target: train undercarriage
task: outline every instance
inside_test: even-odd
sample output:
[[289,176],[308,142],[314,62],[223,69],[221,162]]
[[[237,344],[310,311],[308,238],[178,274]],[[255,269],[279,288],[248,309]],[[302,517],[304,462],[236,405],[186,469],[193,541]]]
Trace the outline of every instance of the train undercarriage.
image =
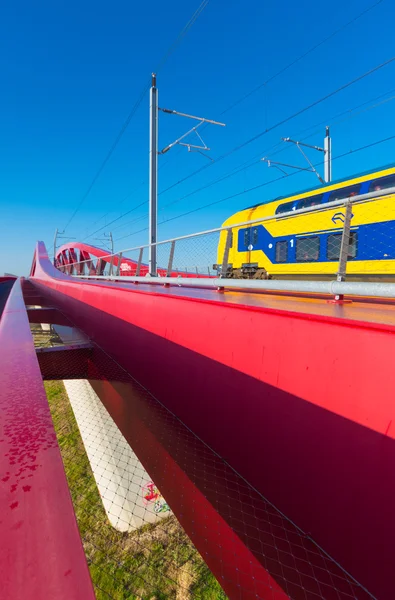
[[[226,274],[222,274],[222,270],[221,266],[214,265],[214,269],[217,270],[219,276],[228,279],[260,280],[285,280],[322,281],[334,280],[337,276],[337,272],[329,273],[297,273],[271,274],[257,264],[248,264],[238,268],[234,268],[229,264]],[[355,281],[374,282],[391,283],[395,283],[395,274],[384,274],[348,273],[346,276],[347,281]]]

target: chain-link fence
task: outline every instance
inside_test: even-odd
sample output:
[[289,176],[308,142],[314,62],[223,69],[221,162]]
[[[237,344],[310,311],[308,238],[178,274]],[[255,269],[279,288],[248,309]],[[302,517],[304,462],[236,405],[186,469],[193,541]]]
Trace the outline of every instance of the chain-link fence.
[[[388,195],[369,201],[353,203],[351,208],[350,225],[350,241],[349,258],[347,266],[347,277],[353,276],[357,273],[368,278],[374,276],[386,280],[394,280],[395,272],[395,207],[394,196]],[[378,184],[373,180],[371,187],[377,193]],[[395,181],[395,177],[391,177]]]
[[46,390],[74,505],[79,528],[97,598],[104,599],[205,598],[226,598],[224,594],[171,511],[160,492],[126,442],[86,381],[78,380],[65,382],[51,381],[46,383]]
[[[301,531],[253,488],[107,355],[92,342],[90,355],[81,352],[79,362],[65,351],[63,373],[68,371],[68,380],[46,382],[46,391],[72,497],[82,540],[97,598],[117,600],[157,600],[176,599],[225,600],[223,588],[231,591],[229,598],[279,600],[285,597],[295,600],[368,600],[372,597],[316,545],[309,535]],[[76,329],[51,325],[51,331],[62,341],[87,339]],[[39,326],[31,325],[37,348],[42,342]],[[48,351],[48,356],[60,354],[46,347],[44,341],[43,352]],[[218,580],[212,574],[206,564],[214,566]],[[182,525],[186,528],[194,543],[185,532]]]
[[293,201],[285,200],[261,218],[255,218],[251,209],[251,220],[241,223],[233,223],[221,228],[171,239],[154,245],[150,263],[150,250],[148,246],[128,249],[116,254],[75,262],[76,253],[71,248],[62,269],[79,276],[146,276],[153,274],[162,277],[215,277],[244,279],[315,280],[336,279],[340,281],[360,281],[376,279],[392,281],[395,275],[395,227],[393,191],[393,181],[381,182],[381,189],[375,180],[369,183],[368,192],[358,195],[359,184]]
[[[119,600],[167,599],[174,598],[185,600],[190,598],[225,599],[225,594],[186,534],[158,488],[118,428],[87,379],[69,379],[62,381],[46,381],[45,387],[70,489],[79,528],[97,598]],[[86,337],[74,328],[43,324],[30,324],[37,351],[66,348],[70,339],[77,341]],[[100,364],[101,377],[105,380],[117,378],[118,367],[102,354]],[[75,362],[71,360],[69,376],[73,377],[72,369]],[[66,352],[64,360],[68,360]]]

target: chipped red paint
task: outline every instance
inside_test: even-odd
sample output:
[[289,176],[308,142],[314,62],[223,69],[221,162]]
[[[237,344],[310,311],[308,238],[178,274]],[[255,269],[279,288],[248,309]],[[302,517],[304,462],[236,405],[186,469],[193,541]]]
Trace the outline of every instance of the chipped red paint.
[[[0,321],[0,564],[0,597],[5,600],[37,600],[41,599],[72,600],[94,600],[94,594],[76,522],[69,491],[35,352],[21,287],[21,283],[18,279],[12,289]],[[65,579],[64,574],[68,569],[71,575]]]

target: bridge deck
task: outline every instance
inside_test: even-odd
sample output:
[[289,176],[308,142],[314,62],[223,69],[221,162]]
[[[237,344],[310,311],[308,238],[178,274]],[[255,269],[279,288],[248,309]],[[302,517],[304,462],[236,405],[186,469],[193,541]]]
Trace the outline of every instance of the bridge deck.
[[71,598],[93,600],[94,594],[72,506],[70,495],[36,356],[23,297],[21,283],[18,279],[13,285],[0,320],[0,476],[1,483],[0,504],[2,516],[0,520],[0,577],[2,592],[1,597],[7,600],[49,598],[60,600]]
[[330,298],[310,297],[300,294],[291,295],[267,292],[263,293],[254,291],[243,292],[227,290],[220,292],[213,289],[186,287],[165,286],[139,283],[105,281],[84,281],[84,285],[92,285],[111,288],[164,296],[225,304],[230,304],[247,308],[275,311],[283,311],[296,314],[316,316],[320,319],[333,319],[347,321],[357,321],[359,325],[363,323],[370,325],[384,325],[390,327],[395,327],[395,304],[389,301],[377,299],[365,300],[357,299],[343,304],[333,302]]
[[[395,481],[388,476],[395,466],[395,416],[392,390],[395,386],[395,372],[393,368],[395,307],[389,303],[359,301],[338,305],[323,298],[235,292],[162,285],[128,281],[80,280],[58,272],[49,261],[43,244],[38,244],[25,298],[28,303],[57,309],[150,394],[274,507],[361,584],[355,598],[359,598],[368,590],[377,598],[391,597],[393,586],[392,548],[395,531],[393,508],[395,500]],[[82,363],[90,373],[77,376],[91,379],[104,403],[106,395],[126,432],[138,422],[128,413],[133,393],[120,402],[125,382],[92,370],[95,365],[94,352]],[[196,545],[217,577],[222,578],[227,539],[213,527],[206,527],[204,540],[196,540]],[[253,522],[254,509],[246,511],[245,520],[251,535],[234,555],[249,560],[251,553],[264,565],[254,540],[258,530]],[[226,559],[230,579],[224,586],[230,597],[237,597],[238,565]],[[287,585],[279,582],[275,560],[266,570],[287,595]],[[186,533],[194,537],[197,515],[185,521]],[[333,586],[333,598],[349,598],[348,592]],[[254,594],[254,580],[247,580],[244,599]],[[198,462],[195,454],[186,477],[190,482]],[[183,488],[181,474],[177,472],[172,490]],[[260,547],[273,523],[268,523],[268,529],[258,535],[257,543]],[[170,507],[177,508],[177,501],[168,490]],[[41,353],[47,361],[60,353]],[[160,428],[160,436],[170,434],[166,428]],[[235,528],[227,521],[227,532]],[[207,497],[207,485],[200,491]],[[225,503],[235,509],[228,497]],[[321,598],[332,598],[326,591]]]

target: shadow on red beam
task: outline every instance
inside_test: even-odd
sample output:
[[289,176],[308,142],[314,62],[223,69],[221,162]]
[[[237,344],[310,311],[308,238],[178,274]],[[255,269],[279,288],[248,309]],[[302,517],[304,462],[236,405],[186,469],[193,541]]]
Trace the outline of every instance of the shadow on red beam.
[[24,301],[27,307],[28,306],[44,306],[48,305],[48,301],[42,296],[41,296],[24,295]]
[[89,381],[117,425],[160,490],[173,511],[227,594],[232,599],[303,600],[319,598],[338,600],[347,599],[367,600],[371,597],[332,561],[302,532],[289,521],[163,406],[151,396],[121,368],[100,351],[95,349],[89,367]]
[[8,297],[15,282],[15,279],[7,278],[3,278],[3,281],[0,281],[0,320],[4,308],[7,301]]
[[395,469],[394,406],[395,372],[393,365],[395,335],[383,325],[358,324],[277,310],[254,310],[224,303],[185,299],[91,285],[57,281],[36,285],[50,295],[52,305],[57,306],[79,327],[94,340],[201,439],[222,457],[256,489],[312,538],[377,598],[390,598],[393,594],[393,541],[395,537],[395,479],[389,476]]
[[59,325],[70,326],[70,322],[61,312],[54,308],[47,308],[43,307],[41,308],[31,308],[27,309],[28,318],[30,323],[37,324],[41,323]]
[[60,347],[54,349],[50,347],[49,351],[37,351],[37,357],[43,379],[48,380],[81,379],[86,379],[88,372],[88,362],[92,355],[92,348],[82,348],[64,349]]
[[24,301],[27,306],[47,306],[50,304],[44,290],[44,294],[34,286],[31,282],[24,279],[22,282],[22,286]]
[[29,293],[31,292],[25,293],[25,291],[23,295],[26,306],[44,306],[48,305],[48,301],[43,295],[35,294]]
[[0,514],[0,597],[5,600],[71,599],[94,600],[94,594],[76,521],[61,457],[36,357],[21,288],[21,282],[17,280],[10,294],[0,322]]

